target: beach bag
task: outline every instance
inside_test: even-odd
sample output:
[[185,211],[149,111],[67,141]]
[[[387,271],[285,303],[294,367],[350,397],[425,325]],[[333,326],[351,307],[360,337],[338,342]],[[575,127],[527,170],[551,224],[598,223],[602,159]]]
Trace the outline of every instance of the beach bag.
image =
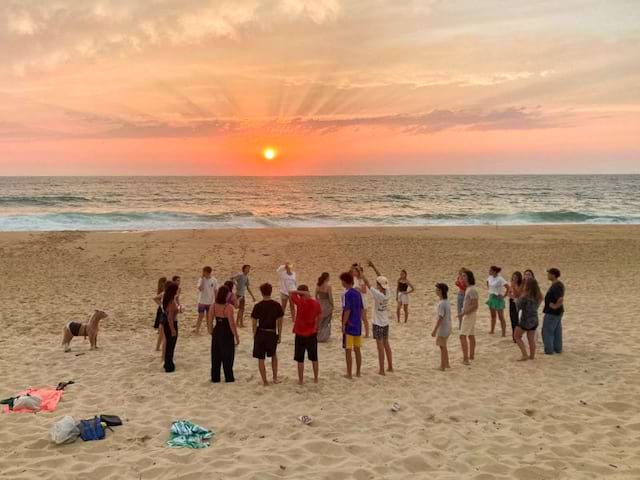
[[28,395],[23,395],[18,397],[14,400],[13,409],[24,409],[31,410],[35,412],[40,410],[41,406],[41,398],[34,396]]
[[52,442],[59,445],[71,443],[75,442],[80,435],[80,431],[74,419],[69,416],[64,416],[63,418],[54,424],[50,431],[50,438]]
[[111,415],[104,415],[104,414],[100,416],[100,421],[104,423],[109,427],[117,426],[121,426],[122,425],[122,421],[119,416]]
[[83,441],[88,441],[101,440],[105,438],[105,431],[101,423],[100,418],[96,416],[92,419],[86,420],[82,420],[78,426],[80,431],[80,436]]

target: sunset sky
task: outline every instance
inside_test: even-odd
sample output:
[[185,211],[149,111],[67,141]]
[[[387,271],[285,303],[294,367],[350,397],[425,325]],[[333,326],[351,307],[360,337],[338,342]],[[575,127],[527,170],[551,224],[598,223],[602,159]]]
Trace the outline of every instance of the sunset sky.
[[[0,175],[230,175],[496,173],[593,173],[640,172],[640,0],[571,0],[537,1],[457,0],[3,0],[0,5]],[[277,157],[269,161],[261,154],[266,147],[274,148]]]

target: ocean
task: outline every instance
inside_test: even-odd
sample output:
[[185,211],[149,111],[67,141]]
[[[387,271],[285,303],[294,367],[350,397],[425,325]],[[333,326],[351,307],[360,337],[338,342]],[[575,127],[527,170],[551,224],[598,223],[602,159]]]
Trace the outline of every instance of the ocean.
[[379,226],[581,224],[640,224],[640,175],[555,176],[355,176],[333,177],[0,177],[0,231],[114,230],[118,231],[178,229]]

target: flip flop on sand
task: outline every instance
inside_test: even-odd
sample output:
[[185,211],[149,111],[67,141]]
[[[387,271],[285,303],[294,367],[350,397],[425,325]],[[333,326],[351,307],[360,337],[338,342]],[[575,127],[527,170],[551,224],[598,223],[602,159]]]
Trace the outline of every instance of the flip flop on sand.
[[313,423],[313,419],[311,417],[304,415],[298,417],[298,420],[305,425],[309,426],[310,425]]
[[398,402],[394,402],[391,407],[391,411],[395,413],[399,412],[401,408],[399,403]]

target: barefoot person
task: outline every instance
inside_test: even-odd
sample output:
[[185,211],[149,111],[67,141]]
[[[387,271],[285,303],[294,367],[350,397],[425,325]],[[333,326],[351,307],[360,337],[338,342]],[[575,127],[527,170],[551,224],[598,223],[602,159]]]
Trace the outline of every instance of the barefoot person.
[[475,356],[475,348],[476,344],[475,333],[475,326],[477,313],[479,306],[479,295],[475,285],[475,277],[472,271],[468,270],[463,273],[463,280],[467,286],[464,300],[463,309],[459,317],[461,323],[460,336],[461,347],[463,355],[463,363],[470,366],[470,360],[474,360]]
[[522,273],[519,271],[515,271],[511,277],[511,281],[508,288],[509,306],[509,313],[512,330],[512,334],[513,342],[516,343],[515,331],[518,324],[518,311],[517,302],[521,295],[524,281]]
[[407,323],[409,315],[409,295],[415,291],[414,287],[409,281],[407,275],[407,271],[402,269],[397,284],[397,293],[396,297],[397,303],[397,322],[400,323],[401,311],[404,311],[404,323]]
[[317,341],[323,343],[329,341],[331,334],[331,325],[334,307],[333,295],[331,285],[329,284],[330,276],[328,272],[323,272],[317,282],[317,286],[315,294],[315,298],[319,301],[322,309],[322,314],[318,328]]
[[287,304],[290,304],[290,311],[292,320],[295,320],[295,307],[293,303],[289,301],[289,292],[297,289],[297,278],[296,274],[292,269],[292,265],[289,261],[277,268],[277,272],[279,277],[280,292],[281,306],[286,313]]
[[178,336],[178,321],[177,317],[180,312],[180,308],[177,299],[179,289],[179,285],[174,282],[166,282],[162,303],[163,316],[162,321],[165,339],[164,368],[165,372],[170,373],[175,371],[175,365],[173,359]]
[[224,370],[225,382],[229,383],[235,381],[233,371],[233,367],[235,355],[235,348],[239,343],[239,338],[234,319],[234,306],[228,302],[229,288],[223,285],[219,288],[213,305],[208,314],[207,323],[208,332],[212,335],[211,352],[211,381],[218,384],[221,380],[221,366]]
[[265,387],[269,384],[266,373],[265,357],[271,358],[273,384],[279,383],[278,376],[278,369],[277,346],[280,342],[284,313],[281,305],[272,299],[272,285],[266,282],[260,286],[260,291],[262,295],[262,300],[254,305],[251,315],[252,321],[252,326],[254,338],[253,357],[258,359],[260,376]]
[[346,289],[343,300],[342,329],[344,337],[344,342],[346,365],[346,378],[351,379],[353,359],[352,350],[355,354],[356,364],[356,376],[360,378],[361,372],[361,350],[362,318],[363,305],[361,292],[355,289],[353,276],[349,272],[345,272],[340,275],[341,284]]
[[508,285],[505,279],[500,274],[502,268],[495,266],[490,267],[489,276],[487,280],[487,285],[489,292],[489,300],[485,303],[489,306],[491,318],[491,325],[490,334],[495,334],[496,321],[498,317],[500,322],[502,337],[506,337],[506,323],[504,315],[505,303],[504,298],[508,289]]
[[559,280],[561,273],[557,268],[551,268],[547,272],[551,285],[544,298],[544,311],[543,330],[542,334],[545,354],[549,355],[562,353],[563,346],[562,329],[562,317],[564,313],[564,304],[565,288],[563,283]]
[[392,353],[388,339],[389,335],[389,302],[391,298],[388,279],[381,275],[379,271],[372,261],[368,261],[368,265],[373,269],[377,276],[376,281],[376,286],[372,287],[366,277],[363,276],[366,284],[369,289],[374,300],[373,319],[373,337],[376,341],[379,365],[379,374],[385,376],[385,356],[387,364],[387,371],[393,372]]
[[[463,307],[466,288],[467,286],[464,282],[463,273],[467,270],[464,267],[459,270],[455,283],[456,287],[458,287],[457,302],[456,306],[457,308],[456,312],[459,318],[462,311]],[[459,320],[459,330],[461,327],[461,323]]]
[[237,326],[243,329],[244,325],[243,321],[246,304],[246,293],[249,293],[254,303],[256,301],[255,297],[250,288],[249,274],[251,269],[251,265],[243,265],[241,273],[238,274],[233,277],[233,281],[236,287],[236,293],[238,300]]
[[[517,308],[520,315],[514,334],[516,342],[522,354],[520,361],[533,360],[535,357],[535,352],[536,348],[535,339],[535,332],[538,326],[538,309],[543,299],[538,283],[535,279],[532,278],[525,280],[520,297],[517,300]],[[527,354],[526,348],[522,338],[526,332],[527,339],[529,346],[529,354]]]
[[363,307],[362,316],[362,321],[364,325],[365,331],[365,337],[368,338],[370,334],[370,332],[368,317],[368,303],[367,299],[368,295],[368,288],[365,283],[363,279],[363,270],[362,266],[358,263],[353,263],[350,271],[354,279],[354,288],[361,293]]
[[436,344],[440,349],[440,370],[444,371],[450,367],[447,343],[451,330],[451,311],[448,299],[448,286],[443,283],[437,283],[435,287],[439,302],[436,309],[437,317],[436,324],[432,332],[432,337],[436,337]]
[[290,292],[290,300],[296,305],[296,317],[293,326],[293,331],[295,335],[295,346],[294,361],[297,362],[298,370],[298,381],[299,385],[303,385],[304,381],[304,368],[305,352],[308,358],[312,363],[314,375],[314,383],[318,382],[319,365],[318,364],[318,344],[317,337],[318,327],[322,312],[321,306],[319,302],[311,297],[308,286],[304,285],[300,285],[297,291]]
[[164,290],[167,282],[167,277],[160,277],[158,281],[157,287],[157,291],[156,295],[153,299],[157,306],[154,324],[154,327],[157,331],[158,336],[156,344],[156,351],[160,351],[161,348],[164,344],[164,334],[161,322],[162,318],[162,299],[164,294]]
[[212,277],[212,268],[209,266],[205,266],[202,271],[202,274],[197,286],[198,292],[198,313],[197,322],[195,328],[195,334],[200,336],[200,329],[203,318],[207,317],[209,310],[214,302],[215,296],[217,292],[217,280]]

